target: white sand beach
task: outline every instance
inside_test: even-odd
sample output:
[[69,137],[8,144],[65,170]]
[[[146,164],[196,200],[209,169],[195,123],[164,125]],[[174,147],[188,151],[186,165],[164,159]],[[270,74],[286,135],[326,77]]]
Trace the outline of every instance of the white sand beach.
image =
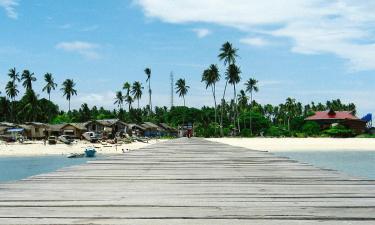
[[375,151],[375,139],[369,138],[209,138],[206,140],[223,143],[235,146],[243,147],[256,150],[260,150],[273,152],[290,151]]
[[61,143],[54,145],[50,145],[48,144],[44,145],[43,141],[33,141],[29,143],[25,144],[15,143],[8,143],[0,142],[0,157],[11,156],[31,156],[54,155],[67,155],[71,153],[83,153],[86,147],[92,146],[96,148],[98,154],[110,155],[111,154],[120,154],[124,151],[133,150],[152,144],[157,143],[165,140],[151,140],[147,143],[139,142],[135,142],[128,144],[105,144],[105,145],[98,143],[93,144],[88,142],[82,141],[68,145]]

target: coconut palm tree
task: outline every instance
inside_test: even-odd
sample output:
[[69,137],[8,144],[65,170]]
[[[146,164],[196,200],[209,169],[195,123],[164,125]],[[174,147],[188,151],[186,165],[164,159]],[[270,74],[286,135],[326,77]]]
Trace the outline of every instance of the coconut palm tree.
[[149,113],[151,114],[152,112],[152,104],[151,97],[152,93],[151,86],[150,81],[151,83],[151,70],[150,68],[146,68],[144,71],[147,77],[146,82],[148,82],[148,87],[149,91],[148,89],[149,95],[149,109],[150,109]]
[[144,87],[142,85],[139,81],[137,81],[133,83],[131,93],[134,97],[133,98],[137,100],[138,107],[137,107],[139,110],[139,101],[141,98],[143,93],[142,91]]
[[69,103],[69,113],[70,111],[70,101],[72,96],[77,95],[77,90],[75,89],[75,85],[76,85],[73,80],[74,79],[67,79],[62,83],[62,87],[61,89],[63,92],[63,96],[65,96]]
[[209,87],[211,87],[212,92],[214,101],[215,111],[215,123],[217,123],[217,111],[216,92],[216,83],[220,80],[220,76],[219,71],[217,65],[212,64],[209,68],[204,71],[202,75],[202,82],[205,82],[206,86],[206,90]]
[[128,105],[128,110],[130,113],[131,107],[132,109],[132,104],[134,101],[131,95],[126,95],[125,97],[125,101]]
[[47,73],[44,75],[44,79],[46,83],[47,84],[43,87],[42,91],[44,92],[47,92],[49,98],[48,99],[50,102],[50,96],[51,90],[55,90],[56,86],[57,88],[57,83],[54,82],[54,79],[51,73]]
[[20,79],[19,74],[16,70],[16,68],[13,68],[9,69],[8,75],[12,81],[13,83],[17,81],[18,82],[20,82]]
[[14,105],[15,97],[18,95],[19,91],[17,88],[17,85],[13,80],[8,82],[5,89],[6,91],[7,96],[12,100],[12,117],[14,114]]
[[185,95],[187,94],[190,87],[191,86],[187,86],[186,83],[185,79],[180,78],[180,79],[177,80],[175,84],[176,86],[176,93],[180,95],[178,96],[183,98],[184,106],[184,107],[186,106],[185,103]]
[[24,70],[22,74],[21,78],[23,81],[23,85],[26,90],[31,90],[32,88],[32,82],[35,82],[36,80],[35,75],[34,77],[34,73],[32,73],[28,70]]
[[240,127],[239,123],[238,114],[237,99],[236,84],[238,84],[240,82],[241,78],[240,76],[241,72],[240,68],[234,64],[230,64],[227,69],[226,74],[226,78],[228,83],[232,85],[233,85],[234,97],[233,99],[234,103],[233,108],[234,106],[234,126],[236,123],[236,118],[237,120],[238,131],[240,132]]
[[121,91],[117,91],[116,94],[115,100],[114,104],[117,104],[120,109],[121,109],[124,101],[124,97]]
[[[219,60],[224,62],[224,66],[234,64],[236,61],[236,57],[238,57],[237,53],[238,49],[234,48],[231,43],[227,42],[225,42],[220,49],[220,52],[218,56]],[[226,80],[225,86],[223,94],[221,112],[221,117],[220,121],[221,129],[221,134],[223,137],[223,119],[225,99],[226,90],[228,82],[228,80]]]
[[257,85],[258,81],[256,79],[250,78],[246,83],[245,81],[246,92],[250,93],[250,124],[249,122],[250,128],[250,133],[252,136],[252,115],[253,97],[253,92],[258,92],[259,90],[259,89]]
[[295,116],[296,106],[296,100],[289,97],[286,99],[285,106],[286,113],[287,119],[287,123],[288,131],[290,131],[290,121],[293,116]]

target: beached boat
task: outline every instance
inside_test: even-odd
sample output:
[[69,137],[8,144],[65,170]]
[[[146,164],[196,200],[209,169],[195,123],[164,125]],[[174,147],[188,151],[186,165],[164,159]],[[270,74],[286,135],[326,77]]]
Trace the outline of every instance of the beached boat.
[[72,153],[68,155],[67,158],[82,158],[86,155],[83,153]]
[[90,148],[86,148],[85,151],[85,156],[88,157],[95,157],[96,151],[94,148],[88,147]]
[[66,144],[70,144],[74,141],[73,140],[70,136],[66,135],[62,135],[58,137],[58,140]]
[[94,132],[86,132],[81,135],[86,139],[86,140],[91,142],[92,143],[96,143],[99,139],[98,140],[98,135]]

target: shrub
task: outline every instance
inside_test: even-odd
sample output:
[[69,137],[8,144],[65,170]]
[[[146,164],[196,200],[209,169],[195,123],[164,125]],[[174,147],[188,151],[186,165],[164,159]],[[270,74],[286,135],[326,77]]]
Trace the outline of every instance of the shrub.
[[267,136],[276,137],[286,136],[290,136],[288,131],[280,127],[275,126],[271,126],[268,130],[267,128],[266,134]]
[[336,125],[338,126],[331,127],[323,132],[332,137],[350,137],[354,136],[354,134],[352,130],[347,128],[346,127],[341,125]]
[[305,123],[302,128],[302,132],[306,134],[308,136],[314,136],[319,135],[320,131],[320,127],[317,123],[312,121],[309,121]]

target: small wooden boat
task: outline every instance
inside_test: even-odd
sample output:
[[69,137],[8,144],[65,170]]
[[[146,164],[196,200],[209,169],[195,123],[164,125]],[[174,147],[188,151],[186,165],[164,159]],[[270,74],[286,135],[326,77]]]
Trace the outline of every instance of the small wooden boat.
[[96,151],[94,148],[90,147],[88,148],[86,148],[85,151],[85,156],[88,157],[95,157]]
[[83,153],[72,153],[68,155],[67,158],[82,158],[86,155]]

